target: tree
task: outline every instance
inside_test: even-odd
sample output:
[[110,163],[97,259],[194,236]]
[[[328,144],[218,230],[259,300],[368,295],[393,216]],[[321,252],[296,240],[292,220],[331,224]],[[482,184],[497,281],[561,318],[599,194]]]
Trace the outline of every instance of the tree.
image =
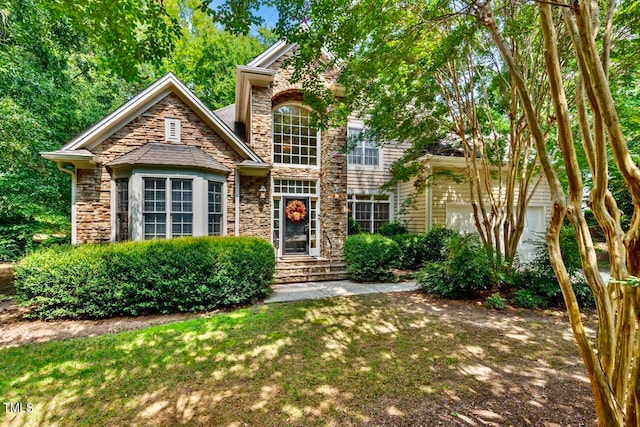
[[[592,0],[561,1],[557,0],[518,5],[515,16],[508,13],[510,2],[458,1],[409,2],[312,0],[308,2],[288,2],[280,6],[281,21],[277,28],[281,35],[299,44],[295,75],[302,80],[309,75],[306,87],[323,119],[343,117],[351,111],[371,111],[366,104],[373,100],[383,114],[379,120],[369,120],[374,133],[388,140],[399,134],[412,139],[414,150],[438,138],[443,126],[432,118],[438,114],[438,106],[421,95],[434,93],[433,63],[442,63],[442,55],[453,55],[470,40],[463,36],[439,46],[443,39],[426,37],[443,22],[451,22],[462,18],[468,26],[474,21],[483,34],[489,35],[512,86],[543,172],[551,187],[553,212],[547,233],[547,243],[553,268],[561,288],[574,335],[591,381],[599,425],[638,426],[640,403],[640,341],[637,336],[640,318],[640,169],[633,161],[619,116],[609,73],[615,45],[624,52],[638,54],[637,1],[608,1],[601,10]],[[567,216],[576,232],[582,267],[595,299],[599,325],[597,341],[593,345],[585,333],[575,295],[561,255],[559,240],[560,227]],[[519,57],[512,33],[524,15],[536,16],[540,24],[545,76],[552,102],[553,121],[545,121],[536,108],[539,85]],[[593,241],[583,213],[584,169],[579,166],[576,144],[584,153],[593,182],[589,192],[589,203],[606,239],[614,281],[606,284],[598,270]],[[615,165],[632,200],[633,211],[628,230],[622,230],[620,210],[609,189],[609,163]],[[345,87],[345,96],[338,101],[312,81],[315,70],[339,70],[339,80]],[[559,150],[561,165],[547,152],[550,144]],[[335,55],[318,62],[323,47]],[[559,48],[559,39],[568,41],[569,51]],[[376,51],[376,56],[366,57],[369,51]],[[561,39],[557,32],[567,35]]]

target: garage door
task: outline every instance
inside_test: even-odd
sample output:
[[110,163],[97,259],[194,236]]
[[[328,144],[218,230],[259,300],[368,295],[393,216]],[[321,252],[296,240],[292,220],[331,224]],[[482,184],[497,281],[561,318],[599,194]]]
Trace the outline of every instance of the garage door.
[[518,253],[522,261],[531,261],[535,256],[536,249],[539,242],[543,241],[545,237],[544,235],[546,230],[544,207],[539,207],[531,206],[527,208],[525,219],[525,226],[518,248]]
[[[525,226],[518,248],[518,254],[521,260],[525,262],[533,260],[537,247],[537,243],[544,239],[544,234],[546,230],[544,207],[538,206],[530,206],[527,210],[525,217]],[[476,233],[477,231],[473,215],[473,208],[469,205],[461,205],[447,204],[446,209],[446,215],[447,227],[455,229],[463,233]]]
[[477,233],[477,229],[475,225],[475,221],[473,215],[473,208],[469,205],[461,205],[447,204],[446,209],[446,223],[448,228],[455,229],[463,233]]

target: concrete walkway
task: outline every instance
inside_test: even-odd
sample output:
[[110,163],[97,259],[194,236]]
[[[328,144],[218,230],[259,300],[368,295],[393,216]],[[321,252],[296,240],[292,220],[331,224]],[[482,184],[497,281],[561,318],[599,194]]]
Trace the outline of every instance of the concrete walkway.
[[418,287],[414,281],[398,283],[359,283],[348,280],[341,280],[339,281],[333,281],[311,282],[290,284],[276,285],[272,286],[273,293],[263,301],[266,303],[273,303],[312,299],[317,299],[331,297],[378,293],[415,291]]

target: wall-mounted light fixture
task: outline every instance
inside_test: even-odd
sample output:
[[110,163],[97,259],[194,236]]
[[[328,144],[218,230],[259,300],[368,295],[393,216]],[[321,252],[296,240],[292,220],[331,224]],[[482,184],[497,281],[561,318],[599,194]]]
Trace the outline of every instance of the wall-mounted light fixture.
[[334,197],[333,195],[334,204],[338,204],[340,200],[340,187],[336,185],[334,188]]
[[266,187],[263,185],[260,186],[258,197],[259,195],[259,204],[260,208],[264,207],[264,206],[266,199]]

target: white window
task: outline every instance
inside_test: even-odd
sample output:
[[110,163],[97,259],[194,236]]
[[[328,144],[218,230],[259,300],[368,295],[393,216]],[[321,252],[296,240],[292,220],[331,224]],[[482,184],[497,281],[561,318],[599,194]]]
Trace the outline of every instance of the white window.
[[350,215],[358,224],[363,232],[375,233],[379,231],[380,227],[391,220],[391,213],[389,196],[385,195],[352,195],[349,200]]
[[290,105],[286,105],[276,108],[273,112],[273,159],[274,163],[309,166],[317,166],[319,157],[318,148],[318,131],[309,126],[310,120],[310,112],[302,107]]
[[176,119],[166,118],[165,121],[165,141],[170,142],[180,142],[181,138],[180,129],[180,120]]
[[136,168],[131,171],[129,177],[124,178],[122,171],[117,171],[113,181],[112,212],[112,240],[144,240],[185,236],[225,235],[227,231],[226,219],[227,176],[199,171],[177,170],[160,171],[150,168]]
[[222,235],[222,220],[223,216],[222,207],[222,182],[208,181],[208,235]]
[[[148,178],[144,178],[144,208],[143,212],[144,230],[144,239],[186,236],[193,235],[193,200],[192,179]],[[167,198],[167,192],[168,182],[171,189]],[[167,226],[169,222],[171,225],[169,234]]]
[[124,241],[129,239],[129,196],[128,192],[129,178],[121,178],[115,180],[116,186],[116,212],[115,241]]
[[349,125],[347,129],[348,143],[353,147],[349,152],[347,159],[349,165],[365,166],[377,168],[381,165],[380,157],[380,147],[376,144],[367,140],[363,131],[363,128],[355,125]]

